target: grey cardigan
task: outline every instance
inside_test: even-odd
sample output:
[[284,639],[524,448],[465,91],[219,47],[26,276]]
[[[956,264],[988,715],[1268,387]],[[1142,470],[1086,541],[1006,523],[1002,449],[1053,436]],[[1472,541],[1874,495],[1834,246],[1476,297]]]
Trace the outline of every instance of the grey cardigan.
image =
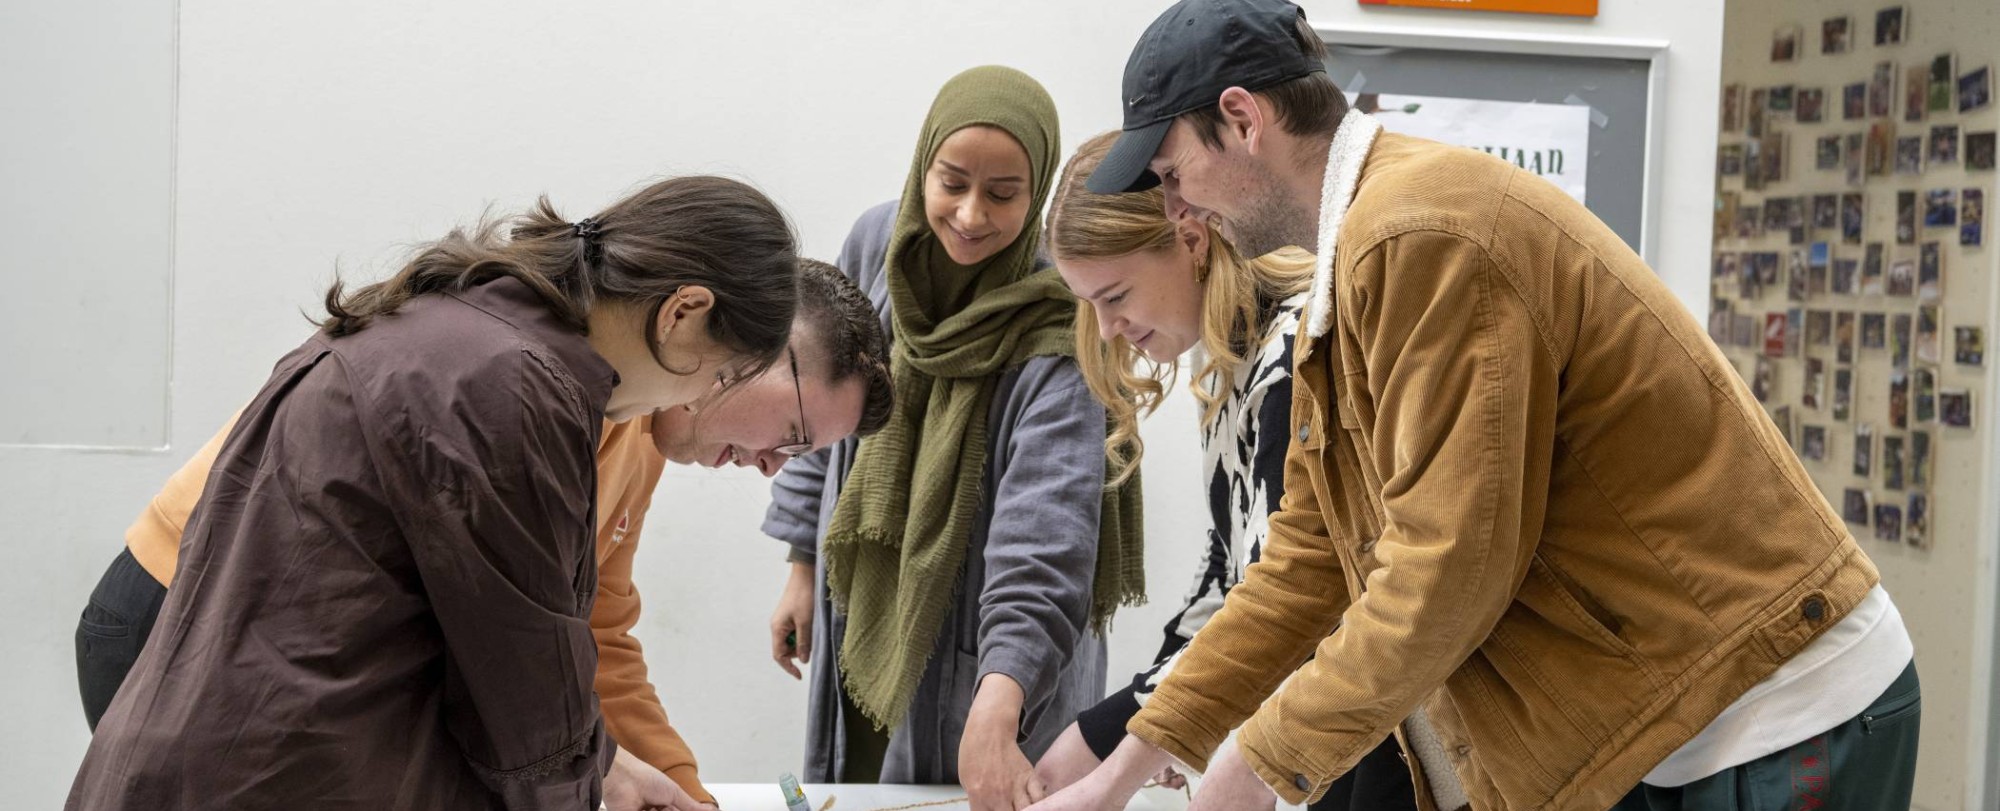
[[[1045,355],[1001,375],[991,404],[982,506],[971,533],[957,589],[959,597],[945,621],[907,717],[893,732],[880,781],[894,783],[957,783],[958,746],[979,679],[989,673],[1005,673],[1025,689],[1021,744],[1029,759],[1038,759],[1072,718],[1103,696],[1106,676],[1105,646],[1088,624],[1104,474],[1105,415],[1071,358]],[[776,479],[763,532],[792,546],[791,559],[817,562],[816,548],[857,449],[857,440],[851,439],[788,463]],[[845,628],[826,597],[824,567],[817,566],[805,781],[835,782],[844,763],[844,725],[867,720],[844,718],[838,691],[838,642]],[[871,208],[855,224],[839,256],[838,267],[866,291],[889,328],[884,258],[897,207],[894,201]]]

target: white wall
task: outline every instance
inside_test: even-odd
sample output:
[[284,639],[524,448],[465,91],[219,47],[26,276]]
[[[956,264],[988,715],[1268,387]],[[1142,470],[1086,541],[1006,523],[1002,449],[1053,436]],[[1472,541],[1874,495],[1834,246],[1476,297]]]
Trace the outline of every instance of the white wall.
[[[0,187],[14,192],[0,195],[0,268],[9,269],[9,295],[0,296],[0,346],[27,345],[52,330],[65,333],[62,343],[40,342],[36,352],[0,352],[0,377],[10,388],[0,400],[0,444],[158,450],[168,445],[169,357],[175,53],[173,4],[86,0],[74,3],[0,3],[0,95],[7,122],[0,130]],[[80,366],[100,372],[87,377],[75,374]]]
[[[74,687],[71,633],[85,595],[120,546],[122,530],[161,481],[259,386],[271,362],[305,336],[302,318],[337,269],[359,277],[382,273],[405,247],[493,206],[511,211],[543,191],[577,217],[651,176],[704,170],[752,177],[796,218],[809,254],[831,259],[858,212],[898,193],[921,118],[937,85],[962,67],[1004,61],[1041,78],[1059,102],[1068,144],[1117,124],[1117,84],[1130,45],[1163,4],[1029,1],[990,5],[887,0],[864,2],[530,4],[342,2],[183,3],[180,30],[171,450],[158,455],[0,449],[0,566],[17,584],[0,592],[9,665],[0,671],[0,727],[9,731],[0,765],[0,808],[43,808],[58,805],[87,742]],[[641,628],[662,694],[714,781],[764,781],[798,764],[803,692],[766,660],[765,624],[784,575],[780,546],[755,532],[767,491],[755,476],[670,470],[648,525],[637,574],[650,606]],[[1668,171],[1660,194],[1661,271],[1697,310],[1703,303],[1722,0],[1671,3],[1607,2],[1598,20],[1363,9],[1348,0],[1308,2],[1315,21],[1670,40],[1666,104]],[[1183,397],[1149,426],[1150,606],[1121,615],[1113,637],[1114,672],[1137,668],[1157,645],[1157,629],[1183,593],[1203,522],[1189,409]]]

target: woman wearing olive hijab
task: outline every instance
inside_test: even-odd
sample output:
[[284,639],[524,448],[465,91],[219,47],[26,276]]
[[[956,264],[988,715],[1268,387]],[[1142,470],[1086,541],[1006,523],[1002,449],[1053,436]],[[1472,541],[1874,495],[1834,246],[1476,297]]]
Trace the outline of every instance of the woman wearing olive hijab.
[[841,252],[840,267],[871,293],[892,331],[898,409],[880,434],[793,461],[777,479],[766,532],[792,545],[792,577],[772,624],[774,658],[791,673],[796,659],[812,669],[807,780],[852,782],[963,783],[977,809],[1018,809],[1041,795],[1031,764],[1074,716],[1104,694],[1105,657],[1100,628],[1116,608],[1143,596],[1137,481],[1106,490],[1104,411],[1089,392],[1073,358],[1074,300],[1054,271],[1038,260],[1039,218],[1060,154],[1055,106],[1037,82],[1012,68],[984,67],[963,72],[942,87],[927,117],[901,200],[864,213]]

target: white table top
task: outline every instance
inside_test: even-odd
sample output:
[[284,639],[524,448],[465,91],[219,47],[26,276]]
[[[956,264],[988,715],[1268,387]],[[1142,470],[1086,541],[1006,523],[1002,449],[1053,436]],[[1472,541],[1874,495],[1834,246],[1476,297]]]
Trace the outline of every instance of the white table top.
[[[812,811],[818,811],[831,796],[835,801],[830,811],[872,811],[919,803],[954,799],[966,796],[959,786],[930,786],[863,784],[806,784],[802,787]],[[724,811],[787,811],[776,780],[763,784],[706,784]],[[1141,794],[1127,806],[1128,811],[1159,811],[1159,807]],[[922,811],[967,811],[969,804],[959,802],[945,805],[923,807]]]

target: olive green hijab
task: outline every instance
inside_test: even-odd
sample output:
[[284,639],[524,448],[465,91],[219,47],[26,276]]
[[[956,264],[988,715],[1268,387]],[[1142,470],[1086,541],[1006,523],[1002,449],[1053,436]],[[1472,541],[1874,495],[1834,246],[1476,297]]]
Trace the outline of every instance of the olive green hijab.
[[[980,498],[988,447],[986,420],[999,376],[1038,355],[1073,355],[1074,299],[1053,269],[1036,269],[1041,217],[1060,155],[1058,118],[1053,102],[1038,82],[1014,68],[986,66],[960,73],[940,90],[925,121],[888,245],[885,266],[894,332],[892,364],[897,406],[885,429],[861,442],[823,541],[829,593],[847,617],[839,656],[846,690],[857,707],[879,726],[894,727],[906,713],[955,594]],[[1031,206],[1023,232],[999,253],[970,268],[953,262],[926,222],[923,194],[927,172],[946,138],[971,125],[1002,129],[1025,149],[1031,168]],[[1098,629],[1119,606],[1144,601],[1139,478],[1103,494],[1091,619]]]

